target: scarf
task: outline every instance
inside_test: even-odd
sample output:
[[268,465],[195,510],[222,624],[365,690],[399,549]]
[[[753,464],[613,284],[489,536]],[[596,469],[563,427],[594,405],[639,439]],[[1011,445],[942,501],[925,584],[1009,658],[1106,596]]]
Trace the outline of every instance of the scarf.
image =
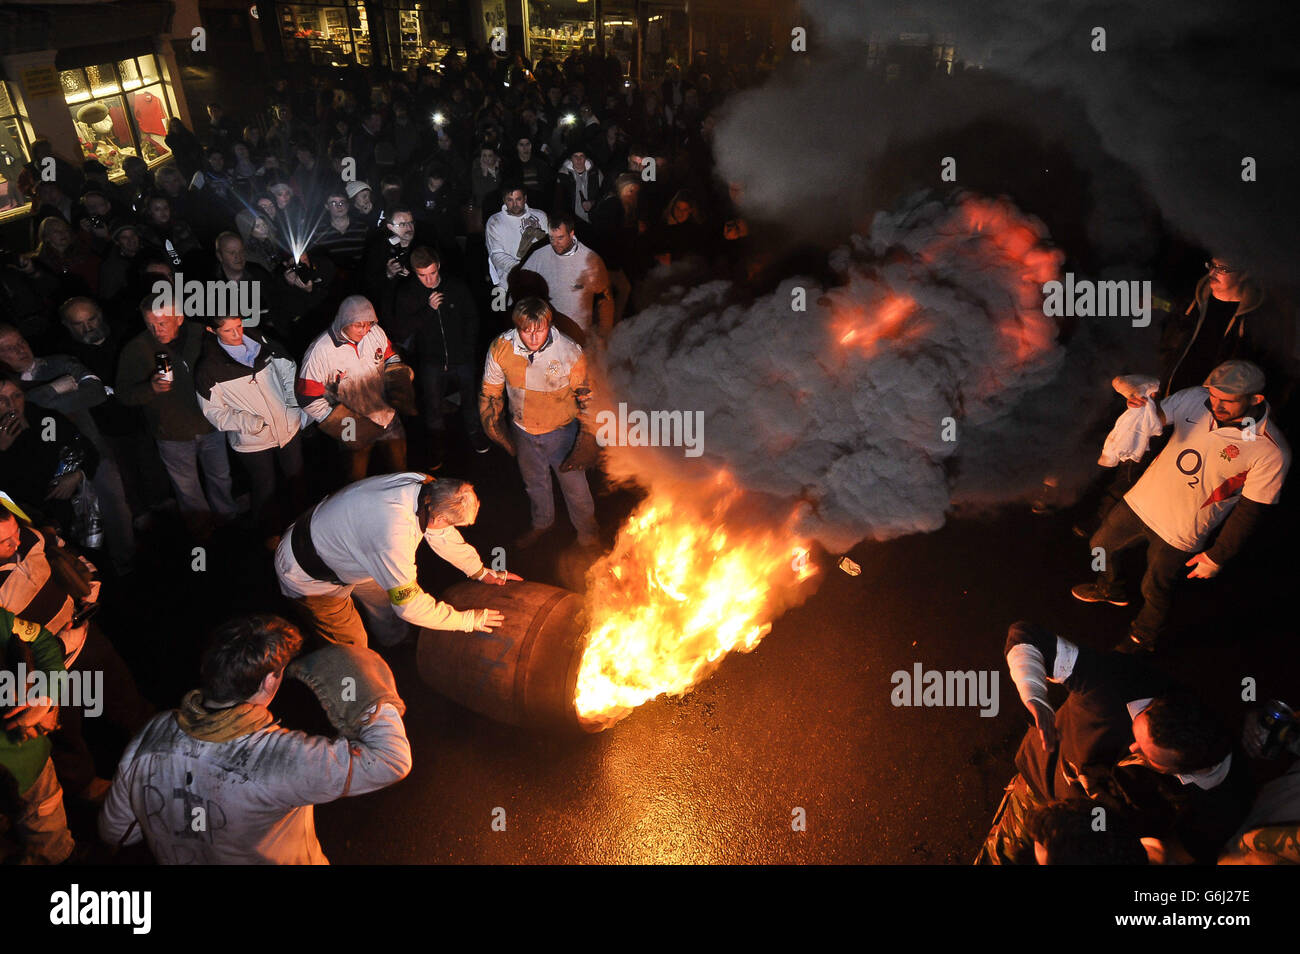
[[225,742],[253,733],[271,724],[276,720],[266,707],[243,703],[224,709],[209,710],[203,703],[201,690],[196,689],[186,694],[177,713],[177,721],[181,729],[193,738],[210,742]]

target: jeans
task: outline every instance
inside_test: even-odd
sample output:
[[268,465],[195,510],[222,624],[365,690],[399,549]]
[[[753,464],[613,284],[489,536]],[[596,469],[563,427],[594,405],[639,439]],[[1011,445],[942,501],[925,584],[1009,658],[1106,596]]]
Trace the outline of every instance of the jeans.
[[595,507],[585,471],[561,472],[559,468],[574,446],[579,430],[577,419],[564,426],[544,434],[531,434],[511,424],[516,444],[520,471],[530,500],[532,525],[536,529],[547,529],[554,523],[555,517],[551,470],[556,473],[570,518],[578,534],[578,540],[581,545],[595,544],[599,538],[595,516]]
[[1145,542],[1147,546],[1147,567],[1141,583],[1144,605],[1132,625],[1132,631],[1143,639],[1154,641],[1163,634],[1171,604],[1174,585],[1188,573],[1185,563],[1193,554],[1171,546],[1145,524],[1123,500],[1110,510],[1101,526],[1090,540],[1090,547],[1104,550],[1105,568],[1098,576],[1098,583],[1108,595],[1124,595],[1124,581],[1120,572],[1118,556],[1124,551]]
[[[215,431],[186,441],[157,440],[160,456],[171,480],[182,513],[202,516],[209,512],[209,500],[212,512],[223,518],[233,519],[237,512],[231,489],[231,479],[226,436],[223,432]],[[203,471],[206,497],[198,476],[200,465]]]
[[446,369],[440,364],[426,363],[420,366],[420,379],[423,393],[426,425],[430,431],[439,432],[444,429],[444,415],[441,409],[447,381],[453,381],[460,397],[461,413],[467,434],[472,436],[482,432],[482,426],[478,414],[478,391],[476,387],[476,378],[473,367],[467,364],[449,365]]
[[119,467],[111,454],[103,453],[92,482],[100,507],[105,539],[110,557],[117,572],[124,572],[130,568],[135,555],[134,522]]

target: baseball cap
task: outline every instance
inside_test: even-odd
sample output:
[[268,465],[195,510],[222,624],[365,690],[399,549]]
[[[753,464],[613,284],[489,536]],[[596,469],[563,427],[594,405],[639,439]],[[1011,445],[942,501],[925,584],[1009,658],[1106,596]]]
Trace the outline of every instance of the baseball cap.
[[1218,365],[1205,380],[1204,386],[1214,388],[1234,396],[1258,394],[1263,392],[1265,385],[1265,373],[1256,365],[1246,360],[1229,360]]
[[358,180],[349,182],[345,186],[346,193],[349,199],[353,198],[362,191],[370,190],[371,188],[366,182]]

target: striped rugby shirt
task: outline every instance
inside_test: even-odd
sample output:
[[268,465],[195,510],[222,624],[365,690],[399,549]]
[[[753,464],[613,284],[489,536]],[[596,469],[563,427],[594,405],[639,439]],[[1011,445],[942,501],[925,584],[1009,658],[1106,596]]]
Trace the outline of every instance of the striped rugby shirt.
[[561,428],[580,416],[573,387],[587,384],[586,355],[577,343],[552,326],[546,343],[535,353],[530,354],[519,338],[517,329],[512,329],[498,336],[490,346],[486,360],[482,387],[484,395],[494,397],[505,391],[508,397],[510,414],[516,426],[531,434],[545,434]]

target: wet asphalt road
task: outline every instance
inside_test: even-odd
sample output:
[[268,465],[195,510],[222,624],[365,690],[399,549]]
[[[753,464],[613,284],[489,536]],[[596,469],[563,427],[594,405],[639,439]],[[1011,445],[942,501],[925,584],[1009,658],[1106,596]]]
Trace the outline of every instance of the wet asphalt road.
[[[821,586],[804,604],[784,614],[752,654],[729,656],[712,676],[684,698],[655,700],[603,734],[568,738],[497,724],[439,696],[416,676],[414,640],[387,653],[408,708],[405,721],[415,757],[411,776],[386,790],[317,807],[317,829],[325,851],[335,864],[681,862],[967,864],[974,856],[1013,769],[1014,751],[1028,724],[1000,654],[1008,624],[1021,617],[1043,621],[1082,643],[1105,648],[1123,636],[1133,610],[1076,603],[1068,586],[1086,578],[1086,547],[1070,533],[1070,515],[1034,516],[1024,504],[991,518],[956,521],[936,533],[860,545],[850,553],[864,571],[850,578],[824,557]],[[196,683],[199,642],[213,622],[239,610],[280,610],[268,551],[246,538],[212,546],[204,579],[189,571],[187,542],[161,534],[150,540],[145,567],[131,586],[118,587],[102,618],[149,698],[167,708]],[[1229,714],[1238,713],[1241,676],[1256,676],[1262,699],[1274,693],[1295,703],[1291,623],[1253,609],[1260,594],[1285,583],[1285,550],[1274,556],[1264,541],[1252,557],[1211,584],[1185,591],[1176,617],[1188,634],[1169,664]],[[511,540],[527,526],[527,503],[514,463],[497,450],[481,458],[458,446],[440,473],[474,480],[485,506],[466,538],[484,553]],[[919,663],[926,669],[997,671],[998,715],[982,718],[979,708],[910,708],[891,705],[892,674]],[[565,527],[509,564],[527,578],[578,589],[581,574],[565,552],[573,532]],[[318,705],[304,687],[288,682],[273,707],[289,726],[330,733]],[[624,492],[596,497],[607,539],[635,500]],[[424,550],[420,578],[433,593],[457,580],[457,573]],[[92,739],[103,775],[110,775],[123,742],[97,733]],[[118,860],[147,862],[147,855],[127,853]],[[799,808],[807,830],[794,831]]]
[[[785,614],[752,654],[730,656],[713,676],[684,698],[654,700],[605,733],[588,737],[557,737],[494,723],[437,696],[416,677],[413,643],[389,655],[404,697],[415,766],[408,779],[386,791],[317,808],[317,826],[325,850],[335,863],[970,863],[1008,779],[1027,717],[1001,662],[1006,626],[1021,616],[1051,623],[1081,642],[1107,648],[1125,633],[1131,610],[1076,603],[1067,593],[1086,557],[1066,515],[1035,517],[1023,506],[991,520],[957,522],[937,533],[855,548],[863,574],[852,579],[827,560],[820,589],[803,605]],[[1170,664],[1231,712],[1242,674],[1278,673],[1287,658],[1285,628],[1227,641],[1213,634],[1221,603],[1257,577],[1254,571],[1188,594],[1181,617],[1202,622]],[[925,669],[998,671],[997,716],[982,717],[979,708],[910,708],[891,705],[892,674],[920,662]],[[512,566],[527,577],[555,583],[559,539]],[[469,534],[480,547],[492,546],[507,507]],[[600,502],[607,527],[628,500],[608,497]],[[489,468],[502,493],[510,493],[509,469]],[[792,830],[801,808],[807,830]]]

